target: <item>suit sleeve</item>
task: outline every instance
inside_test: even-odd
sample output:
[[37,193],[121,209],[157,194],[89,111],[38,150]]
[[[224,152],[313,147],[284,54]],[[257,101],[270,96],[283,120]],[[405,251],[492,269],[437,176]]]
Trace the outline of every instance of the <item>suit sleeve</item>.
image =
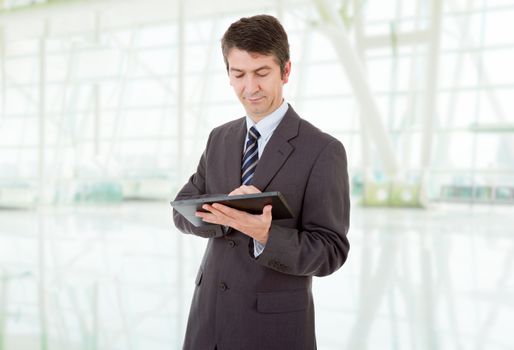
[[[212,134],[211,133],[205,149],[201,157],[196,171],[178,193],[175,200],[181,200],[186,199],[199,198],[206,195],[206,161]],[[173,210],[173,217],[175,226],[183,233],[191,234],[206,238],[211,238],[222,237],[224,234],[223,230],[220,225],[213,225],[209,224],[201,227],[197,227],[191,224],[190,222],[174,209]]]
[[260,264],[287,274],[306,276],[324,276],[333,273],[346,261],[349,249],[349,243],[346,236],[349,226],[350,203],[346,153],[342,144],[335,139],[327,145],[318,156],[310,173],[305,192],[299,228],[290,228],[282,227],[272,223],[266,247],[261,255],[255,260]]

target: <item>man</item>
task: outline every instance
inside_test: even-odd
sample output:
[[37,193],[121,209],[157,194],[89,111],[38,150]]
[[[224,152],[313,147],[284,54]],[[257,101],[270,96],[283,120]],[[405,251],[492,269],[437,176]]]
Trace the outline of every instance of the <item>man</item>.
[[287,83],[291,69],[287,35],[279,22],[272,16],[260,15],[241,19],[230,26],[222,38],[222,48],[230,83],[246,112],[246,117],[229,122],[212,130],[196,171],[177,195],[176,200],[226,193],[231,195],[278,191],[284,195],[294,214],[293,219],[273,220],[270,206],[266,206],[261,215],[254,215],[218,204],[204,206],[205,212],[196,212],[208,226],[195,227],[174,210],[174,223],[181,231],[209,239],[203,260],[199,269],[183,349],[188,350],[309,350],[316,349],[313,300],[311,292],[312,276],[323,276],[333,273],[345,262],[350,247],[346,235],[349,224],[349,192],[346,155],[342,143],[322,132],[298,116],[282,97],[283,84]]

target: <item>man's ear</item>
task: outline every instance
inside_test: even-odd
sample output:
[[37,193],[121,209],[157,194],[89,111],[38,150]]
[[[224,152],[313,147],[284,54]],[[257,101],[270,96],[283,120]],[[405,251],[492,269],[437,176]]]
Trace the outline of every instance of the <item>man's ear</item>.
[[283,77],[282,75],[282,80],[284,84],[288,82],[289,77],[291,70],[291,61],[288,61],[285,66],[284,68]]

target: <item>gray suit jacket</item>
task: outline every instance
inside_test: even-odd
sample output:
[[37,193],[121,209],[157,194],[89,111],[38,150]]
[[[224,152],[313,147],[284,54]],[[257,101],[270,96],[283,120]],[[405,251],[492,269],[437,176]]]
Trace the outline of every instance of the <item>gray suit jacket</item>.
[[[322,132],[303,119],[290,107],[270,139],[259,161],[252,184],[262,191],[281,191],[294,213],[294,219],[273,220],[265,250],[257,259],[253,255],[253,240],[240,232],[230,229],[226,236],[219,225],[196,228],[174,210],[174,223],[180,231],[210,239],[195,281],[196,285],[191,307],[184,345],[184,350],[210,350],[217,346],[219,350],[311,350],[316,349],[313,300],[311,290],[312,276],[323,276],[333,273],[345,262],[350,247],[346,235],[349,225],[349,191],[346,154],[343,146],[338,140]],[[197,197],[207,194],[227,194],[241,185],[241,162],[246,130],[245,117],[215,128],[211,133],[196,172],[179,192],[175,200]]]

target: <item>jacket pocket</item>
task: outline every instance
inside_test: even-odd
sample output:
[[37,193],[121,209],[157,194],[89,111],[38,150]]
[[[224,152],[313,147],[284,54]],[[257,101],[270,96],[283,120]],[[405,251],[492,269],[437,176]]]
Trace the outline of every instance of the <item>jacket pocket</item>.
[[301,290],[274,292],[265,292],[257,293],[257,308],[260,313],[284,313],[305,310],[310,302],[310,292],[306,289]]
[[195,281],[195,285],[198,286],[201,284],[203,274],[203,270],[200,268],[198,271]]

